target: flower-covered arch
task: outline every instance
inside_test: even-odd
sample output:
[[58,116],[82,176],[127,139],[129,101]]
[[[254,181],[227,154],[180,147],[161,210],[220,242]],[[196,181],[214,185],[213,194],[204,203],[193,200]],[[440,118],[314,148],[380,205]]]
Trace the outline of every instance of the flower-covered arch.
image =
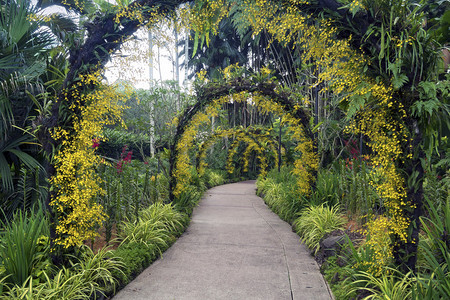
[[197,154],[196,164],[197,174],[202,175],[207,165],[205,161],[207,150],[216,143],[219,139],[233,136],[235,139],[230,148],[227,157],[227,171],[232,174],[233,170],[233,164],[232,164],[234,152],[237,146],[242,142],[247,144],[244,154],[243,160],[244,162],[244,172],[248,167],[249,163],[248,159],[251,152],[254,151],[258,153],[263,175],[268,165],[266,157],[262,154],[268,154],[274,156],[275,166],[277,168],[279,163],[278,156],[278,150],[277,146],[283,147],[283,145],[277,145],[277,143],[271,135],[271,129],[267,129],[259,126],[255,127],[253,126],[246,128],[240,127],[218,130],[212,134],[204,141],[200,144],[198,153]]
[[170,171],[170,195],[171,201],[182,193],[184,186],[188,184],[190,176],[189,170],[191,166],[188,150],[193,147],[195,137],[200,125],[210,123],[210,117],[218,117],[218,112],[223,104],[235,102],[239,103],[250,102],[257,107],[261,113],[277,113],[282,119],[282,124],[290,125],[288,129],[292,136],[298,143],[295,149],[300,155],[294,162],[294,173],[299,177],[298,186],[301,193],[309,194],[317,173],[318,165],[317,146],[309,126],[309,116],[300,105],[292,103],[289,98],[290,94],[279,90],[280,86],[269,80],[262,82],[258,76],[251,76],[247,78],[241,77],[233,78],[221,83],[214,82],[205,84],[197,90],[197,104],[187,108],[177,121],[178,122],[175,136],[170,148]]

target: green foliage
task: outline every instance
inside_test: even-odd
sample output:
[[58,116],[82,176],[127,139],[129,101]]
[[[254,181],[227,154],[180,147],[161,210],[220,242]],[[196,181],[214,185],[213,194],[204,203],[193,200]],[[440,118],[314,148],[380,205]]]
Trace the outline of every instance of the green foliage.
[[124,145],[127,145],[128,150],[129,150],[136,154],[140,154],[143,159],[147,156],[150,156],[150,136],[143,132],[136,132],[138,133],[131,132],[119,127],[111,129],[112,128],[105,128],[103,132],[105,140],[100,143],[99,149],[99,153],[102,155],[110,158],[119,159],[122,150]]
[[124,243],[142,243],[148,246],[153,245],[161,253],[174,241],[175,237],[181,233],[185,225],[186,216],[179,212],[170,204],[155,203],[140,213],[138,219],[131,221],[126,221],[121,224],[119,238]]
[[16,284],[4,294],[0,295],[0,299],[46,299],[50,300],[69,299],[96,299],[99,295],[104,295],[106,291],[114,290],[117,281],[113,276],[113,272],[120,272],[123,267],[123,263],[106,249],[101,249],[95,255],[89,247],[84,247],[80,253],[80,257],[72,257],[73,260],[70,268],[62,267],[52,275],[50,272],[43,273],[43,280],[36,282],[32,276],[28,277],[22,284]]
[[380,299],[378,300],[387,299],[398,300],[411,299],[412,292],[411,288],[414,283],[414,277],[412,273],[403,274],[395,269],[387,268],[380,277],[376,277],[370,273],[360,271],[355,275],[358,280],[352,282],[353,288],[348,292],[351,293],[362,290],[368,291],[371,294],[363,299]]
[[345,161],[341,160],[335,163],[331,172],[324,176],[327,184],[322,184],[319,180],[320,174],[318,180],[318,189],[316,193],[320,194],[324,192],[319,190],[321,188],[331,189],[331,185],[335,188],[336,180],[337,178],[339,180],[334,195],[331,191],[331,195],[335,197],[337,192],[340,198],[339,202],[342,208],[353,214],[360,215],[364,215],[379,211],[383,209],[383,204],[380,198],[371,182],[377,182],[377,178],[371,171],[366,162],[357,159],[347,160]]
[[[45,178],[45,173],[41,167],[36,167],[34,170],[24,166],[20,168],[20,169],[14,181],[14,191],[5,192],[3,195],[4,198],[0,206],[4,213],[0,218],[7,220],[11,220],[15,211],[19,209],[26,211],[30,210],[35,205],[39,205],[44,203],[48,195],[48,190],[44,182]],[[3,165],[8,168],[8,164]]]
[[424,130],[425,147],[428,160],[430,160],[433,153],[439,154],[439,146],[443,144],[445,145],[446,139],[442,138],[450,131],[450,102],[443,99],[450,99],[450,75],[446,73],[446,79],[437,82],[433,81],[423,81],[418,84],[417,90],[419,94],[419,100],[414,102],[411,108],[412,114],[420,123],[421,128]]
[[83,246],[80,252],[80,255],[76,257],[72,256],[72,265],[70,269],[71,272],[76,275],[80,274],[80,280],[84,281],[85,288],[89,289],[87,295],[93,295],[97,293],[102,293],[110,289],[114,289],[117,284],[117,280],[113,276],[112,272],[120,272],[124,267],[123,262],[112,252],[105,248],[100,249],[96,254],[88,246]]
[[138,219],[131,221],[123,222],[121,233],[119,237],[122,241],[118,249],[114,251],[114,255],[120,258],[124,266],[122,271],[114,270],[113,272],[114,278],[118,279],[121,285],[125,285],[165,251],[175,240],[175,237],[181,235],[188,223],[189,219],[185,214],[178,211],[170,204],[155,203],[148,208],[140,212]]
[[330,207],[323,204],[319,206],[311,206],[301,211],[298,218],[293,222],[293,226],[296,232],[304,243],[316,254],[319,249],[319,242],[326,234],[338,229],[342,229],[346,221],[343,215],[339,211],[339,207],[337,206]]
[[298,192],[297,185],[297,180],[296,176],[292,174],[292,167],[283,166],[280,170],[280,172],[274,169],[269,172],[266,178],[258,177],[257,184],[258,193],[264,196],[264,200],[270,208],[284,220],[291,223],[295,218],[297,214],[308,202],[305,201]]
[[422,217],[421,221],[425,235],[419,242],[419,250],[420,256],[418,281],[416,295],[421,299],[443,299],[450,294],[450,237],[448,230],[450,227],[450,199],[446,198],[446,204],[442,206],[442,215],[435,206],[432,199],[427,199],[428,207],[430,218]]
[[326,263],[322,266],[322,270],[325,278],[331,286],[332,291],[335,298],[340,300],[355,299],[356,295],[356,291],[350,289],[352,288],[351,284],[356,272],[356,270],[352,268],[344,258],[339,256],[332,256],[327,259]]
[[226,180],[226,171],[220,170],[216,170],[206,169],[202,177],[202,179],[204,182],[207,188],[212,188],[212,187],[224,184]]
[[345,179],[343,179],[341,174],[334,172],[330,170],[322,169],[318,173],[315,190],[314,190],[310,200],[311,204],[318,205],[325,203],[331,206],[339,204],[341,199],[342,194],[339,192],[343,192],[340,190],[341,182]]
[[23,285],[16,285],[7,292],[1,295],[0,294],[0,299],[11,300],[28,299],[59,300],[57,299],[77,300],[86,300],[90,299],[90,286],[86,286],[81,274],[72,274],[69,269],[64,267],[52,277],[50,277],[45,273],[45,281],[41,284],[37,285],[33,284],[33,280],[30,276]]
[[146,244],[142,243],[131,242],[129,243],[123,243],[114,251],[114,255],[120,259],[123,263],[123,269],[119,271],[114,269],[112,272],[113,276],[119,281],[120,286],[124,286],[141,272],[146,267],[159,256],[159,251],[156,246]]
[[177,198],[175,198],[173,202],[174,206],[174,208],[188,215],[192,215],[193,209],[197,204],[201,198],[203,193],[203,190],[201,190],[196,186],[191,185],[187,185]]
[[0,265],[2,270],[1,277],[6,277],[5,282],[12,284],[19,285],[24,284],[31,275],[39,269],[45,262],[48,257],[48,246],[41,247],[41,237],[48,233],[48,223],[41,209],[36,212],[32,212],[28,215],[19,211],[14,214],[13,220],[2,224],[2,228],[0,246]]

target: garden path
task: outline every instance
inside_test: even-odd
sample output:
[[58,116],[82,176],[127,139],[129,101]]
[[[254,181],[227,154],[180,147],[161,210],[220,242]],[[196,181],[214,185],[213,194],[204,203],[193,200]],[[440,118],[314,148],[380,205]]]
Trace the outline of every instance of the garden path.
[[299,237],[291,231],[291,226],[270,211],[261,198],[255,195],[255,181],[247,181],[238,183],[223,185],[208,190],[194,211],[190,225],[176,243],[163,254],[163,258],[155,262],[115,296],[113,300],[174,299],[313,299],[333,299],[316,263],[305,246],[299,242]]

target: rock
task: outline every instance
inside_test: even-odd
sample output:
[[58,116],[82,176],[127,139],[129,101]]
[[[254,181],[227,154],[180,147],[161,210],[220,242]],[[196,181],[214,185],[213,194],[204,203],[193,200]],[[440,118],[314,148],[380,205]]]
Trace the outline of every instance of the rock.
[[320,247],[324,252],[324,258],[326,258],[334,255],[339,252],[345,242],[346,238],[345,235],[338,235],[336,236],[331,236],[324,239],[320,242]]

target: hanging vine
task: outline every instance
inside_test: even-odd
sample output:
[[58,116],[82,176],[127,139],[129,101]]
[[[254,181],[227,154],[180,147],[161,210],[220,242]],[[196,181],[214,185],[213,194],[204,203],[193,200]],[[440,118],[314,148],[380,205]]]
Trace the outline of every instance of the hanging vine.
[[[276,143],[271,135],[271,128],[267,129],[259,127],[255,127],[245,128],[240,127],[238,128],[234,128],[222,130],[218,130],[208,137],[205,141],[200,144],[199,149],[196,160],[197,164],[197,173],[202,176],[207,165],[205,161],[206,155],[206,151],[218,140],[222,138],[236,138],[233,142],[239,139],[240,136],[245,135],[249,136],[258,146],[265,151],[268,151],[274,158],[275,163],[275,167],[278,167],[277,152]],[[246,159],[246,153],[248,158],[249,153],[251,149],[247,150],[244,153],[244,165],[248,166],[248,159]],[[232,151],[234,147],[230,147],[230,151]]]
[[318,167],[318,159],[316,145],[309,127],[309,117],[298,104],[294,105],[289,99],[289,94],[279,91],[279,86],[270,80],[261,81],[261,75],[248,78],[239,77],[240,73],[238,68],[233,66],[224,70],[225,83],[207,83],[199,86],[197,93],[198,102],[193,106],[188,108],[178,120],[177,129],[170,153],[171,197],[178,197],[189,182],[190,157],[188,151],[192,147],[197,132],[201,124],[210,124],[210,117],[217,117],[220,109],[224,103],[235,102],[240,103],[249,102],[256,106],[261,113],[274,113],[282,116],[284,124],[289,124],[292,135],[299,143],[296,149],[300,155],[295,161],[296,169],[296,174],[299,178],[298,183],[299,192],[308,196],[314,183]]

